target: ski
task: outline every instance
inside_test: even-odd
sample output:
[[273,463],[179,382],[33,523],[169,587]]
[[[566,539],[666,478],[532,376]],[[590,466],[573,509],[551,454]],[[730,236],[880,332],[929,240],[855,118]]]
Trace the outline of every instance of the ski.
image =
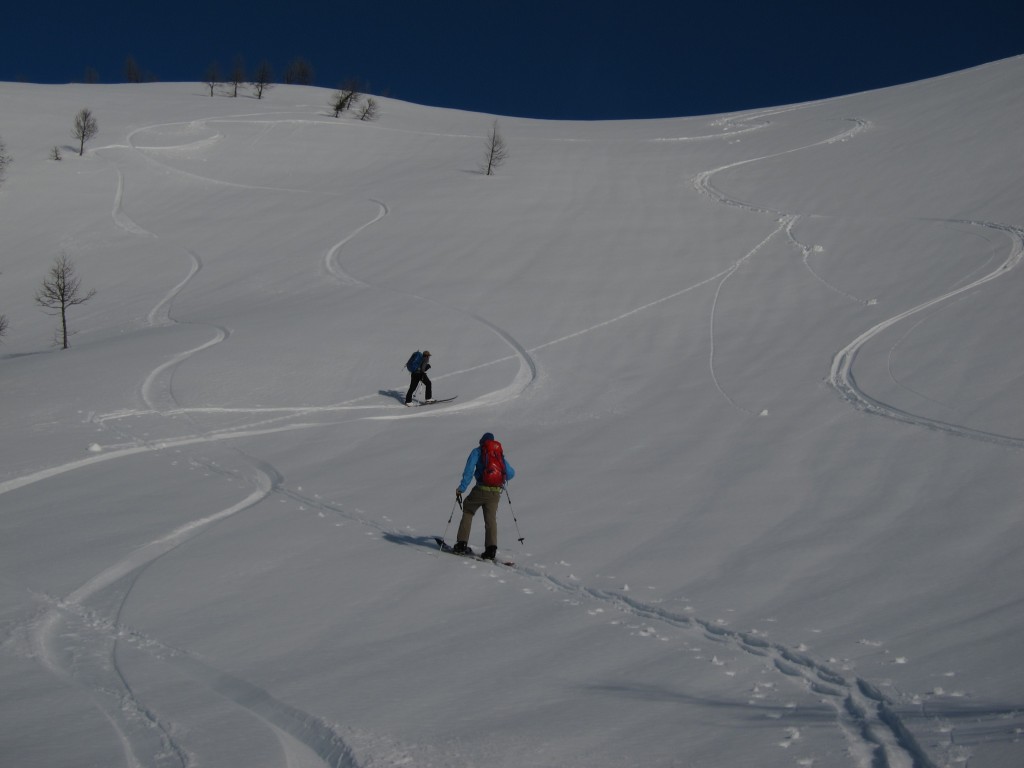
[[451,545],[447,544],[441,537],[434,537],[440,550],[457,556],[464,557],[484,562],[494,563],[510,567],[514,567],[516,562],[505,560],[492,560],[483,558],[478,553],[465,554],[455,553]]
[[447,398],[441,399],[437,399],[430,402],[417,400],[413,400],[417,407],[444,403],[453,401],[458,395]]

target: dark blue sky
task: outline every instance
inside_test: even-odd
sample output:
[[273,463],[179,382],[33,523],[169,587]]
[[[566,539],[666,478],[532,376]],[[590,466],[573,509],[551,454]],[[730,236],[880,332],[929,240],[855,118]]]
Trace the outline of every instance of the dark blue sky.
[[161,81],[200,80],[209,62],[216,60],[225,71],[239,54],[251,69],[265,58],[279,77],[295,56],[311,62],[317,86],[336,87],[352,76],[368,84],[368,91],[419,103],[509,115],[562,119],[631,118],[697,115],[784,104],[909,82],[1024,53],[1024,2],[980,0],[950,7],[933,0],[778,2],[657,0],[627,2],[562,0],[476,1],[339,0],[335,2],[182,0],[159,3],[101,0],[73,3],[63,0],[37,5],[18,0],[5,14],[0,59],[0,80],[51,83],[81,81],[87,68],[97,71],[100,82],[121,82],[127,56]]

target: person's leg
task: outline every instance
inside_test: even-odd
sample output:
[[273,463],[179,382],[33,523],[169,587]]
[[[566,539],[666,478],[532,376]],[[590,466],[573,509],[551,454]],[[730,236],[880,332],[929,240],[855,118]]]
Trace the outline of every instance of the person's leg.
[[464,498],[462,508],[462,516],[457,534],[457,543],[468,543],[475,512],[485,504],[487,494],[475,486],[469,494]]
[[457,534],[457,545],[468,544],[470,534],[475,510],[470,511],[464,506]]
[[405,398],[405,403],[408,404],[411,402],[414,393],[419,383],[419,375],[416,373],[412,373],[410,385]]
[[428,376],[425,373],[421,375],[421,379],[425,386],[425,399],[428,400],[434,399],[432,397],[432,383]]
[[501,497],[501,493],[486,492],[486,498],[483,504],[483,510],[485,525],[485,546],[492,557],[497,547],[498,530],[497,525],[497,513]]

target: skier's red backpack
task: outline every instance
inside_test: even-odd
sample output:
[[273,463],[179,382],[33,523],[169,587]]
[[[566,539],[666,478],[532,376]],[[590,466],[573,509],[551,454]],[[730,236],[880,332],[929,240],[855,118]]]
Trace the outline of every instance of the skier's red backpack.
[[480,484],[491,487],[503,487],[506,481],[506,472],[502,446],[497,440],[489,439],[480,443],[481,457],[480,456],[481,475]]

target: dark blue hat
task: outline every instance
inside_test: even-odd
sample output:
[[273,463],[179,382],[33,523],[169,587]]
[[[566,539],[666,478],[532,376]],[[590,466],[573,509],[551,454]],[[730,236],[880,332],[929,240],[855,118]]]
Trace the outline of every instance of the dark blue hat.
[[494,436],[493,433],[487,432],[480,438],[480,445],[489,440],[494,440]]

